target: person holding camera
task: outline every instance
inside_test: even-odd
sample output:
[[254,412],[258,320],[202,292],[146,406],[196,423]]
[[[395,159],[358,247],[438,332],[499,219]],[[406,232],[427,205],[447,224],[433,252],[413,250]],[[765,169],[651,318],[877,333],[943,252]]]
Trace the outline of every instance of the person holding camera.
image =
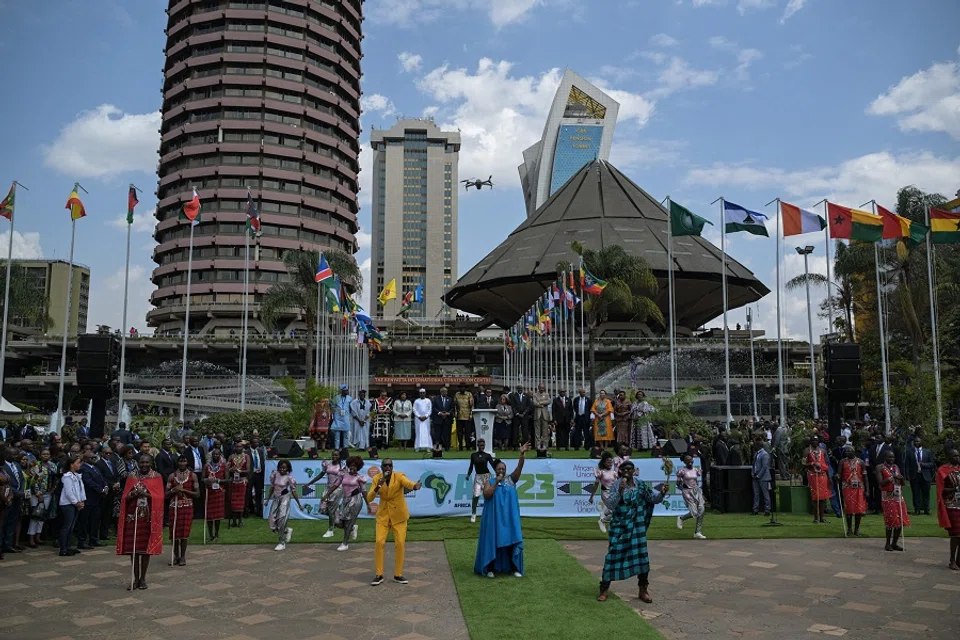
[[371,503],[378,497],[380,498],[376,513],[375,556],[375,577],[371,583],[375,587],[384,582],[384,551],[388,535],[392,530],[395,546],[395,561],[394,582],[407,585],[408,581],[403,575],[405,544],[409,513],[405,495],[407,491],[419,490],[422,486],[421,481],[413,482],[402,473],[394,471],[393,459],[384,459],[382,463],[382,472],[374,483],[373,481],[367,494],[367,502]]

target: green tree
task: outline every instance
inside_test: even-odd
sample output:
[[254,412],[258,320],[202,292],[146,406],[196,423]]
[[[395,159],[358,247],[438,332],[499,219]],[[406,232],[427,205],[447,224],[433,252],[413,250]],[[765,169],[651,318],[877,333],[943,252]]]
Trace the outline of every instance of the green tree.
[[[43,286],[38,275],[18,264],[13,264],[11,272],[9,301],[10,307],[8,316],[11,324],[48,330],[54,323],[48,312],[48,301],[43,296]],[[5,285],[7,265],[3,264],[0,268],[0,291]],[[3,312],[3,296],[0,292],[0,314]]]
[[[598,328],[605,322],[614,318],[632,322],[653,322],[662,328],[666,328],[666,321],[655,300],[659,290],[659,284],[648,263],[641,257],[629,254],[620,245],[609,245],[598,250],[586,248],[580,241],[573,241],[570,248],[581,257],[587,270],[596,277],[606,281],[606,286],[600,296],[584,295],[584,307],[586,327],[589,339],[589,373],[591,384],[590,392],[593,397],[596,393],[595,384],[595,341]],[[558,265],[560,272],[569,265]]]
[[[319,264],[319,254],[305,251],[289,251],[284,256],[283,261],[290,276],[289,281],[274,284],[264,297],[260,310],[265,325],[276,330],[282,329],[280,324],[283,318],[294,314],[304,322],[310,335],[315,334],[316,326],[318,288],[315,277]],[[329,249],[323,252],[331,268],[349,290],[361,292],[360,271],[353,256],[341,251]],[[313,378],[314,348],[313,340],[307,339],[305,353],[306,353],[305,368],[307,378]]]
[[316,405],[322,400],[331,398],[335,393],[334,388],[317,385],[312,377],[307,377],[303,389],[299,388],[297,381],[292,378],[285,378],[277,381],[284,388],[289,398],[289,409],[281,414],[281,418],[288,427],[292,438],[298,438],[305,434],[313,417]]

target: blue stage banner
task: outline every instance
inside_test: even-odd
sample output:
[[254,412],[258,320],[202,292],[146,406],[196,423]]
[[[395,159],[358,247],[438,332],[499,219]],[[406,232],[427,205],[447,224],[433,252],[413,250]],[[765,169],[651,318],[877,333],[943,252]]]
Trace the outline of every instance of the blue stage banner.
[[[518,487],[521,515],[541,517],[598,517],[599,493],[592,504],[588,503],[597,460],[534,459],[526,460]],[[421,480],[423,489],[406,494],[411,517],[469,516],[471,507],[473,480],[465,475],[470,462],[466,460],[426,460],[395,460],[395,471],[403,473],[413,481]],[[319,502],[326,489],[326,478],[306,489],[305,484],[320,472],[322,465],[320,460],[291,460],[303,510],[292,504],[290,517],[296,519],[326,519],[319,511]],[[675,470],[681,466],[680,459],[673,459],[674,473],[670,480],[670,495],[654,509],[654,516],[677,516],[687,512],[685,504],[676,487]],[[666,480],[662,459],[638,458],[632,460],[638,469],[639,477],[652,486]],[[270,474],[277,466],[276,460],[267,462],[265,496],[271,496]],[[367,476],[374,467],[379,468],[379,460],[366,460],[361,473]],[[507,472],[512,473],[517,460],[507,460]],[[361,515],[367,518],[365,509]]]

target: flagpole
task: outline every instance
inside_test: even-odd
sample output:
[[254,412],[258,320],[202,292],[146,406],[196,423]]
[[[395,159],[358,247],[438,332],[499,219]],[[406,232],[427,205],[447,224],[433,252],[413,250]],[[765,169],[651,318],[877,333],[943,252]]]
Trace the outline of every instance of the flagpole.
[[[878,323],[880,342],[882,383],[883,387],[885,422],[885,433],[890,434],[892,431],[890,409],[890,404],[886,347],[886,335],[880,273],[880,253],[878,243],[874,243],[876,285],[878,304]],[[877,215],[875,200],[871,202],[874,215]]]
[[314,360],[315,374],[314,376],[315,384],[319,384],[320,380],[321,340],[321,314],[323,283],[317,283],[317,307],[315,317],[315,332],[316,336],[315,341],[315,349]]
[[[934,281],[935,275],[935,250],[933,242],[932,228],[930,218],[930,208],[926,201],[926,196],[924,196],[925,222],[928,228],[927,234],[927,265],[931,326],[935,391],[937,411],[937,425],[938,433],[943,431],[943,413],[939,348],[936,301]],[[2,368],[0,368],[0,375],[2,375]]]
[[[242,334],[241,379],[241,411],[245,411],[246,397],[247,346],[247,339],[249,322],[248,318],[249,310],[249,243],[251,228],[248,220],[247,227],[244,232],[245,241],[243,305]],[[248,189],[248,199],[250,194]]]
[[[75,237],[76,221],[71,214],[72,221],[71,228],[71,240],[68,264],[68,275],[66,301],[64,315],[58,396],[58,408],[56,433],[61,433],[64,422],[63,406],[65,386],[67,342],[69,331],[70,312],[72,296],[73,263],[75,244]],[[79,183],[75,183],[73,190],[80,189],[88,193]]]
[[183,343],[181,377],[179,412],[179,421],[184,423],[185,411],[187,365],[191,295],[190,295],[192,275],[193,250],[195,223],[191,220],[188,250],[188,264],[186,294],[184,327],[183,332]]
[[[129,277],[131,244],[132,218],[132,209],[131,212],[131,217],[128,221],[126,240],[125,274],[124,287],[124,292],[121,331],[121,351],[119,375],[118,400],[118,407],[117,412],[118,418],[122,415],[125,385],[126,343],[128,331],[127,326],[128,302]],[[132,182],[129,186],[130,189],[140,191]],[[128,198],[128,209],[130,203]]]
[[[585,298],[583,298],[583,284],[581,283],[581,334],[580,338],[581,356],[581,387],[586,388],[585,378],[586,368],[585,341],[585,313],[584,309],[585,305]],[[581,275],[583,272],[583,259],[581,255],[580,263]]]
[[11,192],[13,195],[13,202],[11,207],[7,265],[5,280],[4,307],[2,325],[2,336],[0,336],[0,397],[2,397],[4,382],[8,322],[9,310],[9,300],[12,265],[12,254],[14,231],[16,194],[17,181],[13,181],[11,188]]
[[[831,290],[833,285],[831,274],[831,247],[830,226],[828,223],[824,229],[825,237],[826,259],[826,273],[827,283],[828,309],[829,319],[828,334],[834,332],[834,311],[831,296]],[[825,220],[830,220],[827,209],[828,205],[826,199],[824,202]]]
[[729,341],[728,312],[727,279],[727,258],[725,246],[726,229],[724,206],[724,197],[718,199],[720,206],[721,243],[722,261],[722,285],[723,307],[724,340],[725,360],[725,384],[726,406],[727,414],[726,421],[728,425],[733,421],[730,393],[730,364]]
[[668,326],[670,354],[671,396],[675,395],[677,391],[676,342],[675,335],[675,329],[676,325],[675,316],[675,304],[674,281],[673,272],[674,264],[672,256],[672,221],[670,212],[671,200],[669,194],[666,198],[666,208],[668,217],[667,230],[667,246],[668,260],[667,264],[668,280],[669,326]]
[[752,322],[753,316],[752,311],[748,305],[747,310],[747,322],[749,334],[750,347],[751,369],[753,404],[753,416],[755,421],[759,421],[758,408],[758,401],[756,377],[755,359],[754,352],[754,336],[752,328]]
[[764,206],[776,203],[777,208],[776,215],[777,222],[776,227],[776,305],[778,372],[779,398],[779,427],[786,427],[786,411],[783,362],[781,309],[781,242],[782,238],[781,217],[781,202],[778,198]]

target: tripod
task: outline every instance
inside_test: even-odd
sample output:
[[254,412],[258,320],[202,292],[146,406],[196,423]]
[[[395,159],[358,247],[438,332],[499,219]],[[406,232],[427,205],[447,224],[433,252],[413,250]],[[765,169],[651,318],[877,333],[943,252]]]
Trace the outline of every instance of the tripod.
[[774,453],[774,464],[771,469],[770,474],[770,521],[761,525],[767,527],[774,527],[783,526],[783,524],[776,521],[777,509],[777,496],[776,471],[778,460],[778,456]]

